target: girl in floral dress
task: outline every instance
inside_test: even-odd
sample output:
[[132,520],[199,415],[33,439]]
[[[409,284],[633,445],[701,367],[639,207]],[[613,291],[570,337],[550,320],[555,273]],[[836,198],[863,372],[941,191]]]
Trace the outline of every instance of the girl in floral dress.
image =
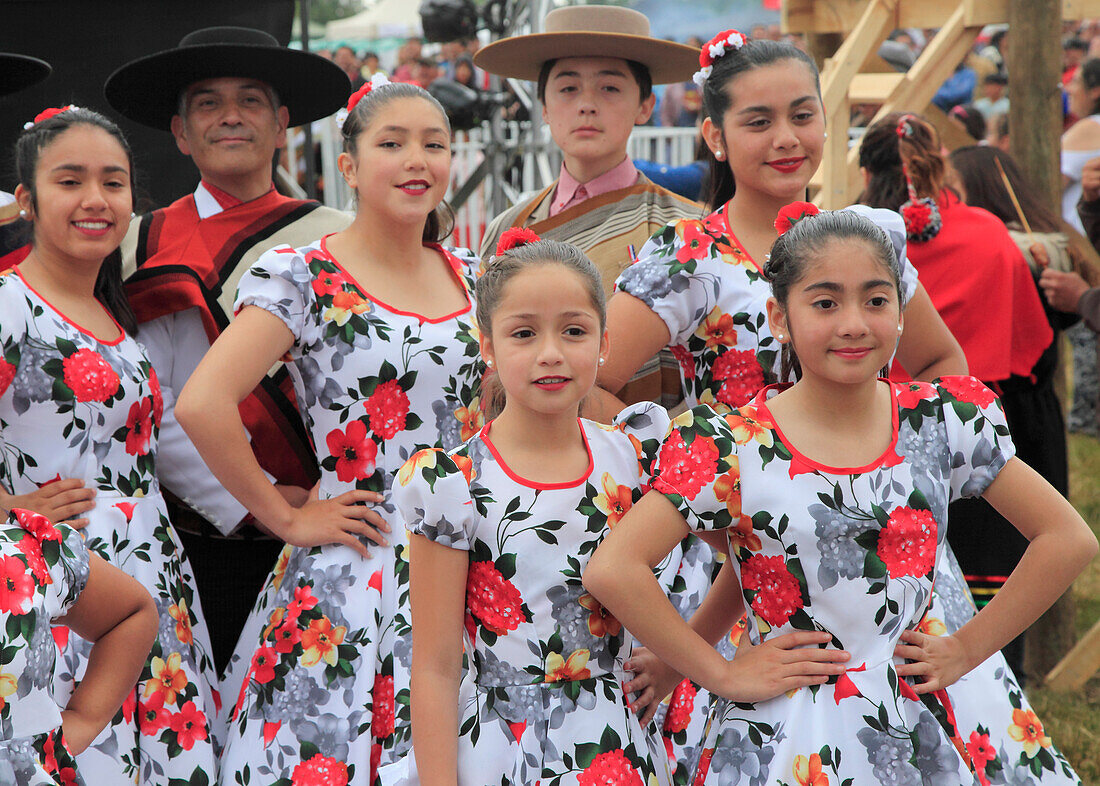
[[[234,690],[221,778],[226,784],[370,784],[380,763],[398,760],[409,748],[409,674],[411,651],[405,527],[389,499],[394,473],[413,454],[428,447],[454,447],[482,426],[478,395],[482,373],[471,294],[476,261],[467,251],[451,253],[437,244],[450,231],[438,210],[449,182],[450,131],[444,110],[427,92],[413,85],[376,80],[351,97],[342,128],[345,146],[340,168],[359,200],[353,225],[303,248],[276,247],[261,257],[239,284],[236,318],[211,349],[182,393],[175,412],[205,460],[230,492],[287,543],[245,627],[226,681]],[[246,441],[236,405],[280,358],[289,363],[301,412],[316,449],[321,472],[317,499],[293,509],[263,475]]]
[[[158,627],[156,605],[137,581],[88,550],[78,530],[65,524],[53,525],[47,518],[31,511],[15,508],[0,526],[0,573],[8,590],[0,596],[0,646],[10,653],[0,671],[0,722],[5,727],[0,744],[0,786],[59,786],[84,783],[73,754],[82,752],[110,721],[135,684]],[[50,630],[55,623],[68,627],[93,644],[89,668],[64,710],[58,707],[51,692],[57,646]]]
[[[589,563],[583,582],[636,636],[677,670],[728,701],[718,705],[697,771],[695,783],[852,783],[941,784],[1078,782],[1016,689],[984,679],[985,693],[963,692],[964,701],[981,704],[981,717],[1003,719],[1008,731],[969,725],[961,701],[945,690],[991,656],[1004,664],[997,651],[1049,607],[1097,551],[1096,539],[1067,501],[1014,455],[1000,402],[973,377],[947,376],[933,383],[892,383],[877,376],[893,353],[902,329],[899,276],[888,237],[869,221],[844,211],[805,218],[779,238],[764,269],[775,294],[768,302],[769,325],[799,381],[767,387],[750,402],[723,416],[701,405],[677,419],[661,450],[652,492],[626,515]],[[996,599],[952,634],[936,629],[928,607],[946,555],[946,510],[951,499],[983,494],[1031,540],[1027,553]],[[718,535],[738,578],[708,598],[690,628],[665,600],[648,568],[678,543],[689,529]],[[775,635],[789,632],[824,633],[828,641],[812,652],[847,651],[842,675],[834,663],[822,663],[816,685],[791,675],[790,654]],[[748,607],[747,640],[728,662],[708,643]],[[678,677],[656,668],[651,675],[666,685]]]
[[[583,589],[579,578],[592,552],[649,483],[649,465],[669,422],[664,410],[650,403],[630,408],[612,428],[577,418],[580,403],[593,386],[596,369],[608,352],[603,292],[597,268],[574,245],[540,240],[529,229],[509,229],[478,283],[478,317],[483,357],[504,397],[503,410],[472,439],[453,451],[431,450],[415,453],[398,474],[393,500],[409,526],[414,627],[412,708],[415,766],[407,758],[403,783],[467,785],[667,784],[667,757],[659,740],[644,733],[622,689],[623,661],[629,654],[628,632]],[[470,669],[460,681],[463,644]]]
[[[770,293],[760,269],[776,234],[775,222],[781,207],[801,198],[821,161],[826,126],[814,60],[788,43],[747,39],[736,30],[726,30],[702,47],[700,81],[704,108],[703,136],[713,154],[707,203],[713,212],[701,220],[684,220],[668,225],[641,248],[635,263],[621,274],[607,311],[613,350],[597,381],[606,391],[618,390],[648,358],[667,345],[678,359],[686,406],[704,403],[723,413],[752,399],[765,385],[781,379],[779,344],[766,325],[765,303]],[[967,372],[964,356],[919,283],[914,266],[903,263],[904,307],[910,326],[898,347],[898,358],[916,380]],[[705,720],[707,696],[686,683],[674,698],[664,724],[677,760],[677,781],[685,782],[696,758]],[[685,552],[676,604],[689,617],[704,594],[717,567],[713,552],[693,538]],[[882,210],[873,212],[874,220],[896,237],[900,256],[904,261],[904,228],[898,215]],[[617,407],[606,398],[605,420]],[[732,656],[732,646],[723,643],[724,652]]]
[[[24,261],[0,278],[0,482],[11,495],[23,496],[59,478],[78,478],[97,492],[83,532],[89,550],[136,578],[155,599],[160,627],[139,680],[110,724],[77,759],[89,784],[210,782],[217,761],[208,729],[217,709],[216,677],[191,569],[168,519],[156,476],[155,457],[162,402],[156,376],[140,345],[129,335],[135,324],[123,294],[116,250],[129,225],[132,207],[131,153],[116,125],[92,111],[68,108],[43,112],[17,142],[18,202],[33,225],[33,249]],[[93,645],[65,627],[53,633],[61,654],[55,677],[55,696],[63,701],[83,677]]]

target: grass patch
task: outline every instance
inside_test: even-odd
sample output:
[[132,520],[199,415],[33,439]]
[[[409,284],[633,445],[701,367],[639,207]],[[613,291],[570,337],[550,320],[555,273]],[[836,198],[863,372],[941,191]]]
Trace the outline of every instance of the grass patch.
[[[1031,687],[1026,692],[1048,734],[1073,766],[1087,786],[1100,786],[1100,674],[1091,678],[1081,691],[1070,693],[1056,693],[1048,689]],[[1100,441],[1087,436],[1072,434],[1069,439],[1070,490],[1072,502],[1096,534],[1100,538]],[[1076,604],[1076,624],[1078,637],[1092,627],[1100,617],[1100,559],[1093,561],[1075,582],[1072,590]]]

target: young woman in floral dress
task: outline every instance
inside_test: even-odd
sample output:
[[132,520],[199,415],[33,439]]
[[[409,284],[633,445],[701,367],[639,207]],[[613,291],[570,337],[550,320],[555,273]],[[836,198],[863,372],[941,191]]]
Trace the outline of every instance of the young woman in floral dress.
[[[629,655],[630,635],[582,586],[579,578],[592,552],[649,483],[649,467],[669,422],[664,410],[650,403],[631,407],[612,428],[578,418],[578,410],[607,351],[603,287],[597,269],[577,247],[557,241],[541,241],[528,229],[508,229],[477,287],[482,353],[494,376],[485,390],[504,390],[503,410],[472,439],[453,451],[432,450],[416,453],[398,474],[393,498],[409,528],[414,619],[413,710],[414,752],[397,778],[384,782],[506,786],[668,783],[667,757],[657,734],[648,735],[632,712],[622,686],[624,659]],[[463,644],[469,658],[470,670],[460,680]],[[513,239],[526,234],[532,243],[512,248]]]
[[[473,308],[473,257],[444,250],[436,242],[450,232],[438,210],[449,182],[450,130],[443,108],[421,88],[377,78],[351,98],[342,128],[345,147],[339,166],[358,198],[357,218],[349,228],[302,248],[277,247],[261,257],[239,284],[236,319],[203,360],[178,401],[176,414],[208,464],[230,492],[288,543],[261,594],[239,644],[226,682],[234,688],[228,739],[222,761],[222,782],[370,784],[379,765],[401,758],[410,746],[408,689],[411,651],[405,528],[389,500],[394,473],[414,452],[434,446],[454,447],[482,426],[478,395],[481,373]],[[246,442],[236,405],[280,358],[289,363],[305,424],[314,441],[321,470],[318,499],[293,509],[264,476]]]
[[[863,217],[840,211],[805,218],[778,239],[763,270],[775,293],[768,303],[769,325],[798,382],[766,387],[751,402],[723,416],[701,406],[678,418],[660,453],[652,492],[630,510],[590,561],[583,582],[658,657],[728,702],[718,704],[698,768],[695,783],[825,783],[966,784],[998,782],[1079,782],[1013,684],[979,677],[983,692],[946,690],[973,670],[1005,663],[997,650],[1043,613],[1096,553],[1096,539],[1067,501],[1015,456],[1000,402],[974,377],[948,376],[931,383],[892,383],[879,377],[902,333],[900,276],[887,235]],[[1027,553],[996,599],[949,635],[928,609],[946,557],[947,505],[955,498],[984,495],[1032,541]],[[689,529],[717,534],[738,579],[708,598],[690,627],[666,601],[649,568],[675,547]],[[820,665],[817,685],[802,685],[776,633],[824,634],[828,641],[810,652],[847,651],[843,674],[831,662]],[[748,608],[747,640],[732,663],[713,650],[713,641]],[[680,676],[658,667],[646,673],[667,687]],[[1003,721],[1007,729],[970,725],[973,717]]]
[[[130,151],[117,127],[102,116],[81,108],[45,111],[20,137],[16,149],[19,205],[33,225],[33,249],[25,260],[0,278],[0,485],[22,501],[32,497],[36,489],[59,478],[76,478],[97,492],[83,532],[89,549],[137,579],[155,599],[161,626],[138,683],[108,727],[77,760],[87,782],[98,784],[164,784],[173,779],[199,783],[211,781],[217,763],[209,730],[218,704],[217,683],[192,572],[168,519],[156,476],[155,459],[161,407],[160,391],[154,372],[141,347],[131,336],[135,324],[122,291],[117,248],[128,227],[133,206]],[[92,644],[62,627],[54,632],[61,655],[55,678],[55,694],[60,702],[74,689],[86,670]]]
[[[607,312],[613,350],[597,380],[605,390],[617,391],[648,358],[667,345],[679,360],[685,404],[690,407],[703,402],[723,413],[750,400],[764,386],[779,379],[779,345],[768,329],[764,306],[770,291],[760,269],[776,234],[775,221],[782,206],[804,198],[810,179],[820,164],[826,134],[817,68],[809,56],[789,44],[747,39],[739,32],[728,29],[703,46],[698,81],[702,83],[704,117],[703,136],[713,154],[707,203],[712,211],[704,220],[679,220],[654,235],[638,253],[637,261],[620,275]],[[911,265],[903,265],[905,312],[911,326],[898,348],[898,357],[916,380],[966,372],[965,358],[924,292]],[[686,684],[674,699],[664,724],[677,760],[677,781],[685,782],[697,756],[705,717],[707,698]],[[712,551],[695,539],[685,550],[677,605],[687,616],[696,608],[716,568]],[[897,223],[900,252],[904,259],[904,235],[900,217],[878,210],[874,219],[886,228]],[[606,397],[601,417],[606,420],[620,405]]]

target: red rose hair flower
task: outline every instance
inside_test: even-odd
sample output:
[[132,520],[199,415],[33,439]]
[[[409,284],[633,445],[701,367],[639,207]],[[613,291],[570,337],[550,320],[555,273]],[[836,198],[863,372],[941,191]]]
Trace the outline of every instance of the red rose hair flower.
[[373,90],[384,85],[391,83],[384,73],[379,72],[373,75],[370,81],[366,83],[351,95],[345,108],[337,112],[336,117],[337,126],[342,130],[344,124],[347,118],[361,100]]
[[514,227],[507,230],[501,235],[496,248],[495,255],[499,256],[514,248],[521,247],[541,240],[540,236],[532,230],[524,227]]
[[70,104],[61,107],[47,108],[35,116],[33,120],[24,124],[24,129],[27,130],[39,123],[64,112],[80,108]]
[[700,54],[700,70],[694,74],[693,81],[702,88],[712,71],[713,64],[728,53],[731,49],[735,50],[739,49],[748,42],[748,38],[742,33],[734,29],[728,29],[720,33],[702,46]]
[[820,213],[819,207],[809,202],[797,201],[787,205],[781,209],[774,223],[774,227],[780,236],[800,221]]

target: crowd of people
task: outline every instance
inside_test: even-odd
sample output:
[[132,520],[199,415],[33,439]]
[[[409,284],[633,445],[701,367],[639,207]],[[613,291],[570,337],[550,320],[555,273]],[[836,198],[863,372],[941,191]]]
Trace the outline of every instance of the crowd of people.
[[[538,34],[507,37],[475,51],[448,46],[453,68],[535,82],[541,112],[563,160],[556,180],[494,219],[479,250],[448,247],[451,126],[415,40],[391,77],[342,48],[329,58],[284,48],[261,30],[221,26],[188,33],[177,47],[122,64],[103,86],[107,105],[126,118],[170,134],[201,175],[195,191],[142,216],[134,215],[135,159],[121,130],[96,108],[51,107],[30,120],[16,142],[14,192],[0,219],[11,244],[0,278],[0,784],[326,784],[589,784],[1081,783],[1026,700],[1021,636],[1098,552],[1096,537],[1068,501],[1065,431],[1055,385],[1058,333],[1079,320],[1100,328],[1100,290],[1088,287],[1100,225],[1100,141],[1079,168],[1081,235],[1042,203],[1007,153],[990,144],[944,151],[933,125],[916,113],[891,114],[868,127],[859,143],[865,188],[854,206],[826,212],[803,200],[822,158],[826,131],[816,64],[804,50],[765,27],[684,44],[653,37],[645,15],[617,5],[555,8]],[[658,113],[656,86],[690,110],[695,93],[708,185],[699,203],[652,182],[625,153],[631,131]],[[349,214],[277,193],[271,164],[289,129],[336,113],[343,143],[338,169],[356,198]],[[43,80],[48,63],[0,53],[0,94]],[[1095,123],[1091,60],[1070,78],[1081,123]],[[996,62],[1004,34],[979,55]]]

